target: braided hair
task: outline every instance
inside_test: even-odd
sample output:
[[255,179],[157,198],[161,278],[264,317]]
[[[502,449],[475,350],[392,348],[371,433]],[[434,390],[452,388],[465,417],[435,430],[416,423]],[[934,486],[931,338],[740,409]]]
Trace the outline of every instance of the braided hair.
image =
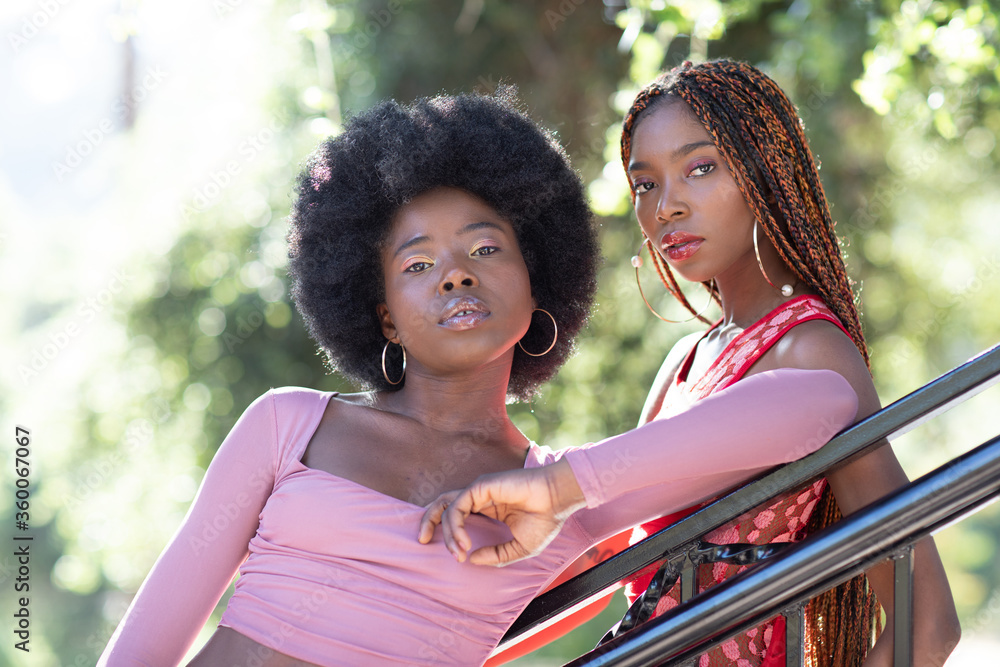
[[[787,266],[830,307],[843,324],[870,369],[870,362],[851,283],[848,277],[826,197],[796,109],[777,84],[754,66],[730,60],[717,60],[694,65],[688,62],[658,77],[639,92],[624,119],[621,140],[621,155],[627,176],[635,125],[647,110],[669,98],[682,99],[709,132],[753,215]],[[880,628],[880,609],[863,575],[813,599],[806,610],[807,664],[839,667],[861,665]],[[810,533],[843,517],[828,484],[808,523]],[[691,312],[697,314],[681,292],[668,265],[647,241],[652,259],[666,288]],[[712,283],[704,283],[715,299],[719,296]],[[635,188],[629,177],[634,202]]]
[[[624,119],[621,140],[621,157],[627,174],[633,131],[643,112],[668,97],[683,99],[711,135],[757,222],[797,278],[816,292],[841,320],[866,363],[871,365],[850,280],[847,275],[826,196],[800,120],[792,103],[774,81],[752,65],[728,60],[718,60],[695,65],[688,62],[659,77],[640,91]],[[691,313],[695,312],[682,295],[669,268],[657,253],[652,252],[660,276],[666,276],[665,285]],[[630,179],[633,201],[636,193]]]

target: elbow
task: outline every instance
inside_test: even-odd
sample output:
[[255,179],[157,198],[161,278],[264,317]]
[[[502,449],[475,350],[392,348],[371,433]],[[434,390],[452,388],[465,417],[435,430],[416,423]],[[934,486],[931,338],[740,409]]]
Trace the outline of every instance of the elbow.
[[946,659],[957,646],[961,638],[962,631],[960,623],[953,609],[952,612],[946,622],[941,623],[937,633],[936,642],[944,659]]
[[918,655],[928,656],[931,660],[926,664],[939,667],[945,664],[948,658],[958,645],[961,638],[962,630],[953,606],[944,613],[938,615],[931,624],[925,626],[919,630],[915,629],[915,646]]
[[839,424],[836,430],[838,432],[855,422],[858,413],[859,403],[858,395],[847,379],[832,371],[835,379],[828,404],[828,411],[832,419]]
[[961,638],[962,630],[956,608],[953,599],[949,596],[935,623],[937,643],[946,656],[951,653],[958,644]]

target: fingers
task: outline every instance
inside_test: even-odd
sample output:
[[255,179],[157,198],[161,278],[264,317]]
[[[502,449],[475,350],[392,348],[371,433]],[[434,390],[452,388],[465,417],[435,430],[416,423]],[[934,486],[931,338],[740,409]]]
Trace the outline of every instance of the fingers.
[[473,511],[473,499],[469,489],[456,493],[444,512],[441,519],[442,535],[447,549],[451,552],[458,562],[464,562],[471,547],[471,541],[465,528],[465,520]]
[[468,491],[452,491],[441,495],[429,504],[421,519],[418,534],[418,542],[425,544],[431,542],[436,526],[441,525],[443,540],[447,549],[460,562],[464,562],[471,547],[471,542],[464,526],[466,517],[472,513],[472,501]]
[[442,519],[442,515],[458,494],[458,491],[452,491],[440,495],[436,499],[426,506],[426,509],[421,519],[418,531],[418,541],[423,544],[427,544],[431,541],[435,529],[437,525],[441,524]]
[[491,504],[487,498],[486,503],[476,500],[476,496],[483,493],[477,491],[478,483],[462,491],[454,491],[443,494],[429,504],[421,520],[418,535],[418,541],[425,544],[431,541],[436,526],[440,525],[442,536],[445,546],[458,562],[465,562],[472,545],[471,540],[465,528],[466,518],[474,512],[482,510],[484,505]]
[[512,540],[502,544],[484,547],[476,550],[469,555],[469,560],[471,564],[502,567],[531,556],[517,540]]

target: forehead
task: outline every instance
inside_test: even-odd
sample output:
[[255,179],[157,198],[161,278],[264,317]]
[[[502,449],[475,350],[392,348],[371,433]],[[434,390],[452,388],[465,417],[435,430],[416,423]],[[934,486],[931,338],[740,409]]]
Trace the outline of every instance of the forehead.
[[692,111],[686,102],[676,97],[670,96],[662,99],[641,114],[633,131],[632,142],[632,155],[644,151],[665,149],[673,150],[696,141],[711,141],[712,137]]
[[449,187],[438,187],[418,195],[400,207],[392,217],[389,238],[394,239],[416,233],[429,234],[436,231],[441,232],[455,231],[471,222],[487,221],[499,224],[506,230],[510,230],[511,226],[499,213],[483,200],[477,196],[460,189]]

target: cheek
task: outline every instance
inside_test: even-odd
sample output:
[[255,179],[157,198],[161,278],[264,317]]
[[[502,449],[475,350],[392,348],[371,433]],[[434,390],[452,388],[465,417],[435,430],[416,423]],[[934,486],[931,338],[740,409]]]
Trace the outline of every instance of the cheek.
[[751,227],[755,219],[752,212],[735,183],[732,183],[725,187],[717,189],[713,197],[716,204],[726,217],[726,218]]
[[388,308],[394,325],[398,331],[400,336],[411,339],[416,334],[425,329],[427,325],[424,315],[411,305],[416,302],[407,294],[408,290],[398,285],[394,286],[387,286],[386,304]]
[[511,280],[508,284],[515,293],[519,294],[518,302],[524,301],[527,307],[529,310],[534,307],[532,303],[533,295],[531,285],[530,277],[526,269],[523,272],[519,271],[515,275],[511,276]]
[[656,228],[655,219],[655,204],[646,199],[637,199],[634,208],[637,220],[641,229],[646,237],[651,239],[654,238]]
[[509,286],[510,294],[517,294],[514,304],[517,309],[526,310],[529,314],[534,309],[530,275],[524,262],[522,261],[519,266],[514,266],[505,281],[500,284]]

